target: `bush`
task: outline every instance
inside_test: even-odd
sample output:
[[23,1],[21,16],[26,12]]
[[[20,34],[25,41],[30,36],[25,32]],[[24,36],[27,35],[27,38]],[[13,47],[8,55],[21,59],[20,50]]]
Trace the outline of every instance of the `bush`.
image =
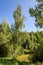
[[4,45],[6,44],[1,44],[0,47],[0,57],[7,57],[8,55],[8,48]]
[[39,49],[34,50],[34,54],[32,60],[33,62],[37,62],[37,61],[42,63],[43,61],[43,45],[41,45],[37,48]]
[[19,65],[29,65],[31,63],[25,62],[20,62]]

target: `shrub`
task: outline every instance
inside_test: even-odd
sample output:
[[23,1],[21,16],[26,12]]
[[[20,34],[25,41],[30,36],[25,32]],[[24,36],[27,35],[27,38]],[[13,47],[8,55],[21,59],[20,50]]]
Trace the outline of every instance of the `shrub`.
[[6,44],[0,44],[0,57],[7,57],[8,55],[8,48],[4,45]]

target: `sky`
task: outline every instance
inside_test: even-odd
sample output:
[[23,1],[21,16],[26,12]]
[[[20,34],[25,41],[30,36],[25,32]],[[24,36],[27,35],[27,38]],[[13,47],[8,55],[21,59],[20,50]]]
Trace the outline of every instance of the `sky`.
[[[0,0],[0,23],[2,23],[4,19],[7,19],[8,22],[11,26],[14,22],[13,13],[16,9],[18,4],[19,5],[22,7],[22,12],[23,14],[26,18],[25,22],[24,20],[25,28],[22,30],[25,31],[29,32],[34,31],[34,32],[38,30],[37,29],[35,26],[35,19],[32,17],[30,17],[29,11],[29,7],[30,9],[31,7],[34,8],[35,6],[36,4],[37,6],[37,2],[34,0]],[[43,30],[43,29],[42,28],[42,30]]]

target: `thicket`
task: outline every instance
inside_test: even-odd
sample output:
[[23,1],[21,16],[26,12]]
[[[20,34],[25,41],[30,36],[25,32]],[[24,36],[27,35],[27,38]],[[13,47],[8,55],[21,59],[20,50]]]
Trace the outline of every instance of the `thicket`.
[[[23,16],[22,11],[21,5],[20,7],[18,4],[18,6],[14,12],[13,15],[15,21],[13,25],[10,26],[7,21],[6,19],[2,22],[4,23],[0,23],[0,57],[8,57],[15,58],[19,55],[25,54],[24,51],[24,49],[28,49],[29,51],[29,49],[34,52],[34,55],[32,59],[34,63],[35,62],[39,61],[42,62],[43,60],[43,31],[39,31],[35,32],[31,31],[33,32],[22,32],[22,27],[23,29],[24,25],[25,16]],[[30,8],[29,13],[30,11],[30,15],[35,17],[35,24],[37,28],[40,28],[38,27],[43,28],[43,14],[42,16],[43,10],[43,6],[42,8],[43,4],[43,1],[42,0],[38,1],[40,0],[36,1],[39,3],[35,8],[36,9]]]

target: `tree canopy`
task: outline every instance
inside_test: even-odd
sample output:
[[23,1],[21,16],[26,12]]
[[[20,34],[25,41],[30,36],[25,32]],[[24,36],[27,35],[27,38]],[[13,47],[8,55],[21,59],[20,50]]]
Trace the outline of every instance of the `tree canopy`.
[[35,26],[38,27],[43,28],[43,0],[35,0],[39,3],[34,7],[36,8],[30,8],[29,11],[31,16],[35,17]]

